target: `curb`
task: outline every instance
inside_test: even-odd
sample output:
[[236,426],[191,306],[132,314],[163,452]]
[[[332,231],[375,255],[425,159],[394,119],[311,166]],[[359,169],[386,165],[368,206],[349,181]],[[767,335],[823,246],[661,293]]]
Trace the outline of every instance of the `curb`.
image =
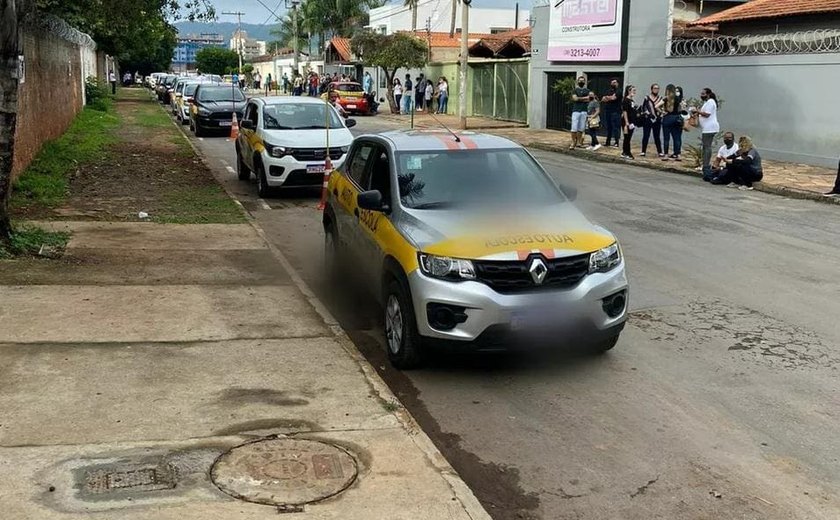
[[[537,142],[532,142],[524,147],[569,155],[600,162],[628,165],[651,170],[655,170],[698,178],[702,178],[702,174],[698,172],[655,163],[627,161],[618,157],[576,150],[570,150],[562,146],[553,145]],[[831,205],[840,205],[840,199],[836,198],[824,197],[822,194],[805,190],[783,186],[768,185],[758,181],[754,186],[756,191],[762,192],[794,199],[808,200]]]
[[[447,483],[455,496],[460,502],[467,516],[474,520],[493,520],[464,481],[434,444],[430,437],[422,430],[419,424],[391,390],[341,327],[338,321],[315,294],[280,250],[269,241],[266,233],[230,190],[224,185],[219,183],[223,190],[243,212],[247,220],[275,258],[288,273],[292,282],[322,319],[344,351],[358,364],[360,371],[375,395],[384,403],[399,403],[399,409],[392,412],[407,434]],[[210,172],[214,171],[207,158],[196,146],[178,122],[174,119],[173,123],[196,155]]]

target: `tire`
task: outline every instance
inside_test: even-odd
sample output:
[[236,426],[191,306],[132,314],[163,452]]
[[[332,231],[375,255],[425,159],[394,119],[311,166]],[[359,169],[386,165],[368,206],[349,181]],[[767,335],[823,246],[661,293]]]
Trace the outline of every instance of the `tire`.
[[595,355],[602,355],[609,351],[615,347],[618,341],[620,336],[618,333],[613,336],[608,337],[595,341],[589,345],[589,352]]
[[251,172],[247,167],[242,159],[239,147],[237,147],[236,149],[237,163],[237,175],[239,180],[244,181],[249,181],[251,176]]
[[203,130],[201,128],[197,123],[194,123],[194,133],[196,137],[204,137],[207,133]]
[[388,284],[385,301],[385,323],[386,345],[390,362],[395,368],[402,370],[408,370],[421,367],[424,362],[422,339],[417,330],[416,320],[409,292],[404,283],[392,279]]
[[267,179],[263,165],[258,163],[255,167],[254,172],[257,178],[258,182],[258,196],[261,198],[267,198],[271,195],[273,190],[271,188],[267,183]]
[[337,234],[334,224],[330,223],[325,226],[324,259],[324,264],[326,279],[331,282],[341,280],[340,271],[342,266],[344,265]]

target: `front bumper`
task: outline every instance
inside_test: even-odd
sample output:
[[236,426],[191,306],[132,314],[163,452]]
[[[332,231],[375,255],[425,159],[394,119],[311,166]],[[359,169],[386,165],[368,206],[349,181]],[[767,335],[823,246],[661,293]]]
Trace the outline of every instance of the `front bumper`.
[[[300,161],[291,156],[286,156],[279,158],[271,156],[264,152],[262,158],[266,171],[267,184],[271,187],[323,187],[323,173],[307,173],[307,166],[323,165],[325,160]],[[333,170],[339,169],[343,164],[348,154],[343,154],[340,158],[332,161]]]
[[[602,332],[617,330],[626,321],[629,304],[629,288],[623,262],[609,273],[597,273],[588,275],[576,286],[570,289],[512,294],[500,294],[483,283],[475,281],[452,282],[431,278],[416,270],[408,276],[419,335],[442,340],[473,341],[480,339],[485,332],[503,331],[526,335],[535,331],[523,327],[522,316],[532,314],[536,311],[546,317],[551,329],[566,334],[597,335]],[[467,319],[449,330],[437,330],[430,325],[427,307],[429,303],[442,304],[463,308]],[[624,290],[625,307],[616,317],[610,317],[604,309],[604,299]]]

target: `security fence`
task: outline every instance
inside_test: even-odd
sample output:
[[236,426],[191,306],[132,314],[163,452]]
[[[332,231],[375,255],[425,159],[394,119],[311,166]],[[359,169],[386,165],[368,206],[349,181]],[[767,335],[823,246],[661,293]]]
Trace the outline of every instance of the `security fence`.
[[470,63],[472,83],[472,115],[525,123],[528,117],[529,61],[525,60],[494,60],[483,63]]
[[669,57],[705,57],[751,55],[809,54],[820,53],[835,53],[840,52],[840,29],[817,29],[813,30],[762,35],[721,35],[707,38],[673,39],[668,42]]

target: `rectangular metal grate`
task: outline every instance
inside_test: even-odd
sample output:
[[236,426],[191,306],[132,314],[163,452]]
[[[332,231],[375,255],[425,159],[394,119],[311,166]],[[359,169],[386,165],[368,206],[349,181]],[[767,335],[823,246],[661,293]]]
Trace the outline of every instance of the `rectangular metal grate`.
[[126,490],[139,491],[152,491],[176,488],[176,482],[174,468],[147,467],[143,468],[110,471],[102,469],[86,472],[85,477],[85,489],[88,493],[97,494]]

